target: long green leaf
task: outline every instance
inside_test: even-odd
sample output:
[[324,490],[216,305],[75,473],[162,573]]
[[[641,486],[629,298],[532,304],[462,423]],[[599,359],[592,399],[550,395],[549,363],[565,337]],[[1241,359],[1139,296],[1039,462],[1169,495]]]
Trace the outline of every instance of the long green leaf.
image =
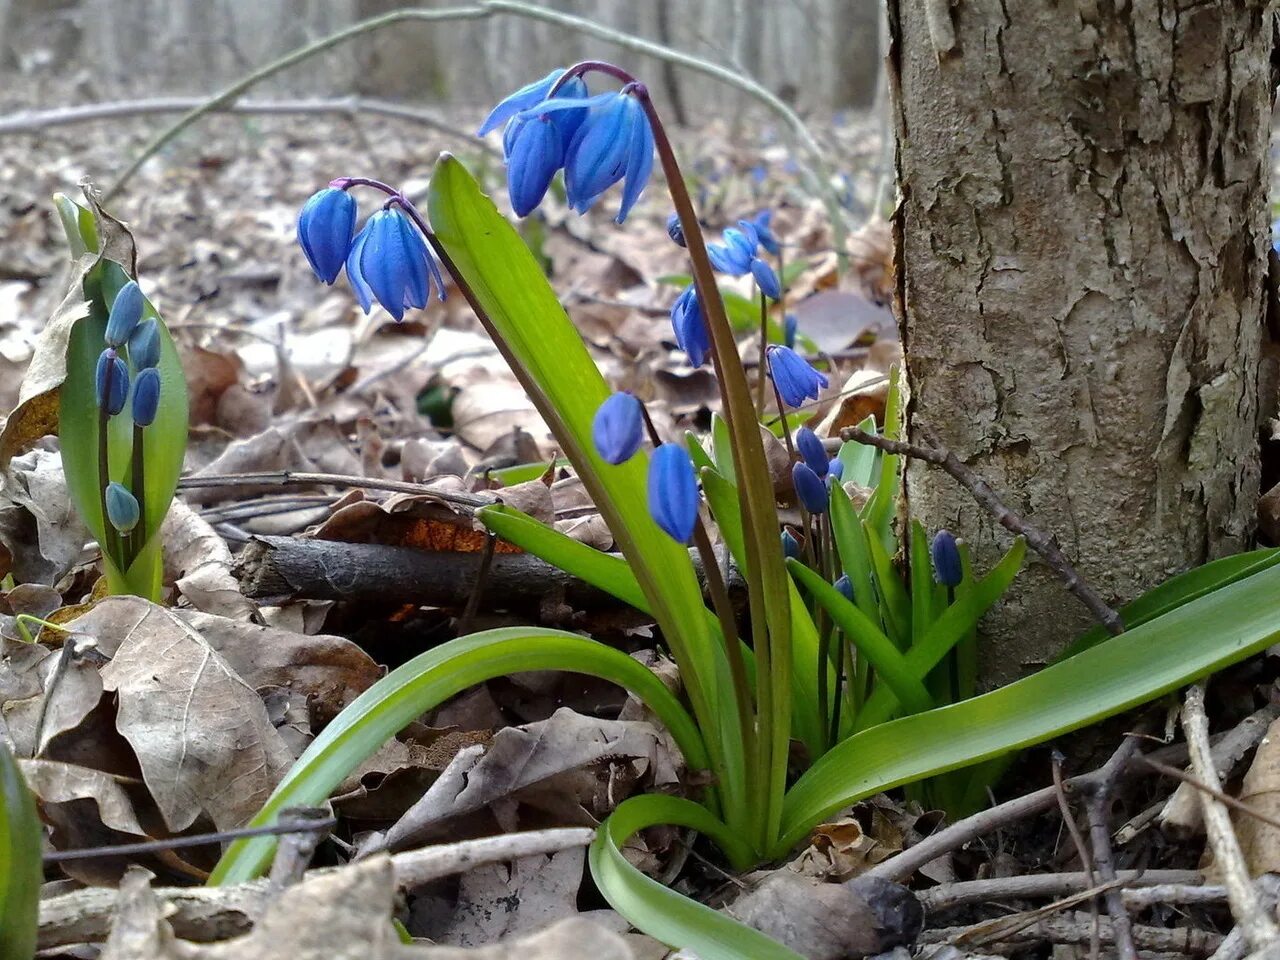
[[[592,640],[567,632],[532,628],[503,628],[459,638],[422,654],[388,674],[363,693],[332,721],[296,762],[251,823],[255,826],[273,823],[281,809],[294,805],[322,804],[343,779],[411,721],[461,691],[491,678],[533,670],[564,670],[596,676],[623,686],[645,703],[664,724],[692,767],[705,767],[708,759],[699,730],[681,704],[654,674],[626,654]],[[210,885],[243,882],[259,874],[269,861],[276,842],[271,836],[233,842],[210,876]]]
[[819,760],[795,784],[785,800],[783,836],[772,855],[783,857],[822,818],[853,802],[892,787],[928,777],[1048,740],[1143,703],[1268,647],[1280,639],[1280,567],[1272,566],[1184,605],[1014,683],[966,701],[876,726],[848,738]]
[[0,956],[6,960],[28,960],[34,955],[37,939],[39,892],[43,880],[42,855],[42,832],[34,798],[23,778],[13,755],[4,741],[0,738]]
[[734,859],[734,851],[742,856],[744,842],[703,808],[685,799],[651,794],[626,799],[603,823],[588,853],[592,875],[609,904],[644,932],[669,945],[695,952],[702,960],[801,960],[800,955],[753,929],[681,895],[638,871],[623,855],[620,848],[634,833],[651,826],[668,824],[692,828],[714,839]]

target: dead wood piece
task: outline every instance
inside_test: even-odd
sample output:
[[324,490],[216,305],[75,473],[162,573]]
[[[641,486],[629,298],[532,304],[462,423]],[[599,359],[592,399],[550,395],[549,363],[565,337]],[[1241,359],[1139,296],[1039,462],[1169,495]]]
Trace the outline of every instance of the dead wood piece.
[[[1138,741],[1137,736],[1127,736],[1102,769],[1103,776],[1086,792],[1085,810],[1089,826],[1093,861],[1098,881],[1109,885],[1104,898],[1110,918],[1117,955],[1123,960],[1136,960],[1136,947],[1132,934],[1132,922],[1117,885],[1109,822],[1109,813],[1113,797],[1113,789],[1120,773],[1136,752]],[[1096,913],[1092,913],[1091,943],[1097,943],[1100,935],[1100,923]]]
[[[993,878],[942,884],[916,894],[929,915],[971,904],[989,901],[1061,896],[1088,890],[1093,886],[1093,874],[1081,871]],[[1115,873],[1126,903],[1179,902],[1220,899],[1225,895],[1220,887],[1200,887],[1201,875],[1195,871],[1175,870],[1157,870],[1145,871],[1126,870]],[[1130,897],[1139,893],[1149,893],[1146,897]],[[1150,890],[1159,890],[1159,895],[1149,895]],[[1186,892],[1208,890],[1209,894]],[[1144,891],[1132,890],[1144,886]]]
[[[1087,913],[1080,912],[1057,917],[1044,917],[1026,922],[1016,915],[969,926],[927,929],[919,939],[922,944],[951,943],[962,948],[982,947],[1007,952],[1012,948],[1025,949],[1026,943],[1043,942],[1084,945],[1089,943],[1093,926],[1092,919]],[[1188,928],[1165,928],[1133,924],[1131,933],[1135,946],[1143,951],[1208,956],[1219,947],[1224,938],[1216,933]],[[1110,919],[1103,917],[1100,923],[1100,935],[1103,946],[1114,948],[1116,944],[1114,926]]]

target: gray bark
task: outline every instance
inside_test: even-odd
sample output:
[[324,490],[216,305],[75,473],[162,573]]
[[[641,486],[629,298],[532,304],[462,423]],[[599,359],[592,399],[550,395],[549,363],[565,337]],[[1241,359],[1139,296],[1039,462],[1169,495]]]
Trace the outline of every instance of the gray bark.
[[[1057,536],[1066,552],[1109,600],[1122,603],[1176,572],[1248,546],[1258,493],[1257,376],[1266,274],[1270,24],[1261,1],[1185,6],[1157,0],[1131,3],[970,0],[893,0],[890,5],[900,186],[898,297],[910,392],[909,423],[926,422],[1014,508]],[[985,625],[984,682],[1005,683],[1053,656],[1088,621],[1044,566],[1032,563]],[[917,464],[907,476],[908,508],[932,530],[945,526],[970,541],[983,568],[1009,540],[948,477]]]

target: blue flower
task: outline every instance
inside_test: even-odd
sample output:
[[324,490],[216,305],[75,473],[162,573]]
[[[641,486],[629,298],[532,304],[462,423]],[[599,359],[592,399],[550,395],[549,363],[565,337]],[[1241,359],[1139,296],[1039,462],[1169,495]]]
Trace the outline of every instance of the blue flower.
[[671,316],[673,328],[678,346],[686,353],[692,366],[697,368],[702,366],[710,349],[709,333],[702,312],[695,286],[691,284],[685,289],[672,307]]
[[683,446],[673,443],[664,443],[656,449],[649,465],[648,478],[648,503],[651,516],[667,534],[680,543],[689,543],[697,521],[699,501],[697,482],[691,458]]
[[105,501],[108,520],[115,529],[123,533],[128,533],[136,526],[140,518],[140,508],[137,500],[129,490],[120,483],[110,481],[105,490]]
[[938,531],[932,541],[930,551],[936,582],[951,588],[960,584],[963,578],[963,570],[957,540],[949,531],[943,529]]
[[806,464],[810,467],[819,478],[823,477],[827,474],[829,467],[829,459],[822,441],[809,427],[800,427],[795,433],[795,446]]
[[815,369],[791,349],[774,345],[768,348],[769,372],[785,404],[791,407],[801,407],[807,399],[817,399],[822,389],[827,387],[829,382],[826,376]]
[[844,462],[837,457],[832,457],[828,463],[828,476],[833,478],[837,482],[841,480],[843,474]]
[[547,99],[547,95],[556,82],[565,72],[562,67],[554,70],[541,80],[530,83],[511,94],[500,102],[490,113],[477,132],[477,136],[483,137],[523,111],[529,110]]
[[776,256],[780,253],[780,245],[771,230],[772,210],[765,209],[759,212],[751,222],[755,228],[760,246],[771,255]]
[[144,299],[137,281],[130,280],[117,292],[110,309],[104,337],[107,346],[118,349],[125,343],[141,319],[144,308]]
[[564,163],[564,145],[559,128],[545,115],[522,123],[512,140],[507,160],[508,191],[514,212],[521,217],[527,216],[541,203],[556,173]]
[[833,584],[836,590],[848,601],[854,602],[854,590],[850,579],[847,574],[842,574]]
[[798,500],[810,513],[821,514],[827,511],[829,502],[827,487],[821,478],[804,462],[798,462],[793,465],[793,484]]
[[800,546],[799,542],[789,529],[784,529],[781,535],[781,544],[784,557],[791,558],[799,558],[800,554]]
[[687,246],[681,222],[678,215],[674,212],[669,215],[666,226],[667,232],[672,241],[677,245],[683,248]]
[[95,393],[100,407],[104,408],[108,414],[113,416],[121,412],[125,404],[129,388],[129,377],[126,365],[118,356],[114,348],[107,348],[99,356],[95,371]]
[[755,255],[758,245],[758,240],[753,227],[745,221],[741,221],[738,228],[725,229],[722,236],[723,242],[719,244],[708,244],[707,249],[710,262],[717,271],[733,276],[742,276],[751,271],[751,262]]
[[148,318],[134,329],[128,340],[128,355],[136,371],[157,366],[160,356],[160,341],[158,321],[154,318]]
[[318,278],[327,284],[332,284],[340,273],[350,251],[355,228],[357,209],[355,200],[347,191],[331,187],[326,187],[312,195],[303,206],[297,221],[297,238],[307,259]]
[[158,408],[161,383],[158,371],[155,367],[149,367],[142,370],[137,376],[134,383],[131,411],[134,423],[145,428],[154,422]]
[[759,289],[768,298],[775,301],[781,298],[781,288],[779,279],[772,267],[763,260],[757,257],[750,261],[749,267]]
[[784,318],[783,327],[783,341],[785,346],[794,349],[798,330],[798,321],[795,315],[791,313],[787,313]]
[[444,299],[443,280],[420,232],[399,209],[387,208],[372,215],[356,238],[346,262],[348,277],[366,314],[376,299],[399,323],[407,307],[424,308],[434,279],[440,301]]
[[641,446],[644,434],[643,416],[640,402],[632,394],[620,392],[612,395],[601,404],[594,416],[592,430],[593,441],[597,451],[606,462],[617,465],[629,460]]

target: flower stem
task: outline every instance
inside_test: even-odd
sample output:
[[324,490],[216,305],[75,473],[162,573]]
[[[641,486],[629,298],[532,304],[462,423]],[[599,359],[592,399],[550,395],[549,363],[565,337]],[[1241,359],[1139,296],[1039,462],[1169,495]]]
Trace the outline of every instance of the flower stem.
[[132,463],[132,491],[138,504],[139,512],[138,524],[131,536],[131,554],[127,562],[131,566],[138,553],[147,540],[146,525],[144,436],[144,427],[136,423],[133,426],[133,440],[131,453]]
[[124,568],[121,564],[119,535],[110,521],[107,508],[107,486],[110,482],[109,437],[110,416],[107,403],[112,391],[115,369],[115,363],[107,363],[102,391],[99,397],[98,462],[98,485],[104,543],[99,545],[109,562],[116,565],[123,575]]
[[763,290],[760,294],[760,335],[759,358],[757,370],[757,388],[756,407],[758,416],[763,417],[765,409],[766,387],[767,351],[769,339],[768,334],[768,302]]

